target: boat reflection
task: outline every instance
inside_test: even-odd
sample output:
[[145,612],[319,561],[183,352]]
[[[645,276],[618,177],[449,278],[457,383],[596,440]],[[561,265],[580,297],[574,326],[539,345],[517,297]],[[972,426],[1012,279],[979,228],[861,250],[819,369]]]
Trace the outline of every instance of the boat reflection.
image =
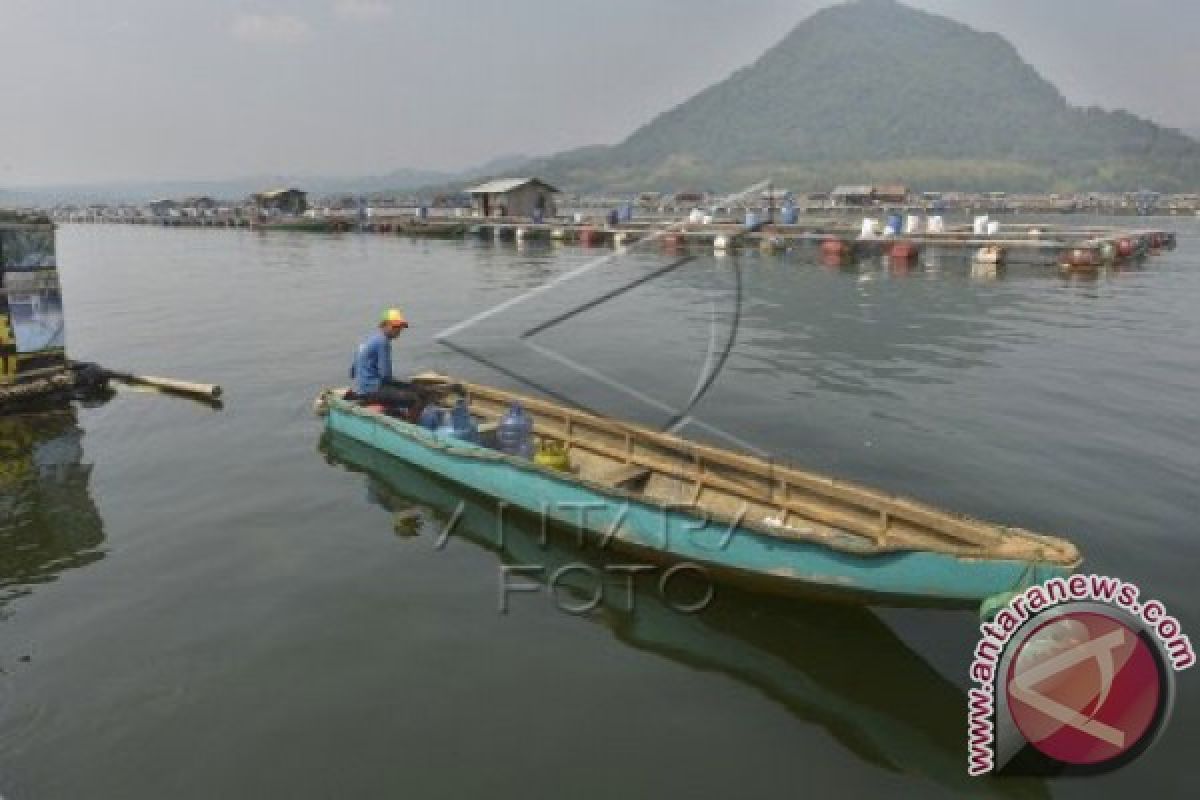
[[103,558],[103,523],[89,490],[91,466],[83,463],[82,434],[73,410],[24,416],[0,417],[0,613],[16,598],[29,593],[34,586],[52,581],[65,571],[85,566]]
[[[894,773],[917,774],[957,793],[1002,797],[1050,797],[1045,783],[1028,779],[973,779],[966,776],[966,696],[893,633],[874,613],[864,607],[823,604],[752,594],[724,585],[717,588],[713,602],[698,614],[679,613],[660,592],[657,580],[635,581],[632,602],[625,602],[629,585],[622,576],[614,593],[622,601],[605,603],[580,618],[605,625],[621,642],[695,668],[718,672],[753,687],[807,723],[820,726],[862,760]],[[601,571],[614,557],[594,547],[580,548],[575,530],[544,532],[540,518],[505,510],[503,540],[497,534],[497,503],[343,436],[326,434],[320,448],[330,462],[367,475],[369,500],[392,512],[395,534],[439,536],[453,520],[453,535],[495,552],[507,564],[543,565],[542,580],[563,565],[582,563]],[[573,594],[581,607],[595,592],[595,578],[572,571],[555,588]]]

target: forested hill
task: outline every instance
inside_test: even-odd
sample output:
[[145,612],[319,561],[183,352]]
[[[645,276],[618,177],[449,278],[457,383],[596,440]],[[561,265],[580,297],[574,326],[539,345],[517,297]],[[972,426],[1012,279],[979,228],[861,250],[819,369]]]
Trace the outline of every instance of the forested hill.
[[727,189],[767,175],[799,185],[824,186],[838,182],[899,181],[935,189],[1126,189],[1147,186],[1161,190],[1200,189],[1200,142],[1125,112],[1074,107],[1003,38],[888,0],[858,0],[813,14],[754,63],[651,121],[616,146],[584,148],[535,163],[533,170],[574,189],[633,189],[686,185]]

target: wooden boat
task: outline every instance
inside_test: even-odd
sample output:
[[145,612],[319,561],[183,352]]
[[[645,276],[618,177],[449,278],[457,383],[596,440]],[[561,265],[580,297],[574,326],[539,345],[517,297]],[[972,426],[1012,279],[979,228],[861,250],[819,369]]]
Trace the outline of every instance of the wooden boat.
[[601,543],[656,559],[687,561],[704,567],[718,578],[731,579],[773,591],[830,593],[849,598],[905,605],[974,606],[987,599],[1073,572],[1082,561],[1076,547],[1065,540],[975,520],[876,490],[496,388],[427,373],[413,378],[449,403],[456,394],[465,397],[484,434],[493,429],[513,401],[520,401],[535,419],[535,435],[567,449],[571,471],[558,471],[367,409],[344,398],[345,390],[326,390],[317,401],[329,429],[525,510],[599,535]]

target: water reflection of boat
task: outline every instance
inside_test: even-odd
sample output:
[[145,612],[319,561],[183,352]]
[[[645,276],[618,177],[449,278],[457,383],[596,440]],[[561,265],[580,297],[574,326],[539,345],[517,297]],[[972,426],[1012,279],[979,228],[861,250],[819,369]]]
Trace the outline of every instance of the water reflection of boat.
[[82,432],[72,411],[0,418],[0,608],[35,585],[52,581],[63,572],[91,564],[103,557],[103,523],[89,492],[91,466],[83,463]]
[[[621,642],[694,668],[716,672],[755,688],[805,722],[820,726],[863,761],[893,772],[919,775],[951,790],[977,796],[1048,797],[1045,784],[1024,779],[982,780],[967,777],[965,765],[965,699],[962,691],[939,674],[870,611],[862,607],[815,604],[784,598],[753,595],[722,585],[709,607],[697,614],[680,614],[660,595],[656,581],[635,581],[632,603],[625,601],[628,586],[622,577],[614,602],[606,602],[582,618],[605,625]],[[506,510],[502,542],[497,533],[497,502],[339,434],[327,434],[320,447],[332,462],[367,475],[369,499],[394,513],[397,533],[426,533],[436,539],[453,518],[452,535],[491,550],[508,564],[541,566],[543,579],[564,565],[585,564],[598,571],[615,561],[613,554],[592,546],[580,548],[575,531],[553,529],[545,536],[539,518]],[[593,579],[577,571],[557,585],[585,602],[595,591]]]

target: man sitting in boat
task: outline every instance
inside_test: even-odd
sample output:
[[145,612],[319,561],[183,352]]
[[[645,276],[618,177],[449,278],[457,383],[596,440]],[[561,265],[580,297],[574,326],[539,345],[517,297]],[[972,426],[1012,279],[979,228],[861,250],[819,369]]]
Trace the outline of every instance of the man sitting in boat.
[[420,395],[414,386],[393,380],[391,352],[391,344],[409,325],[403,313],[395,308],[384,311],[379,324],[379,329],[359,345],[349,372],[353,382],[352,393],[348,398],[367,406],[382,406],[386,413],[394,416],[411,417],[420,412]]

